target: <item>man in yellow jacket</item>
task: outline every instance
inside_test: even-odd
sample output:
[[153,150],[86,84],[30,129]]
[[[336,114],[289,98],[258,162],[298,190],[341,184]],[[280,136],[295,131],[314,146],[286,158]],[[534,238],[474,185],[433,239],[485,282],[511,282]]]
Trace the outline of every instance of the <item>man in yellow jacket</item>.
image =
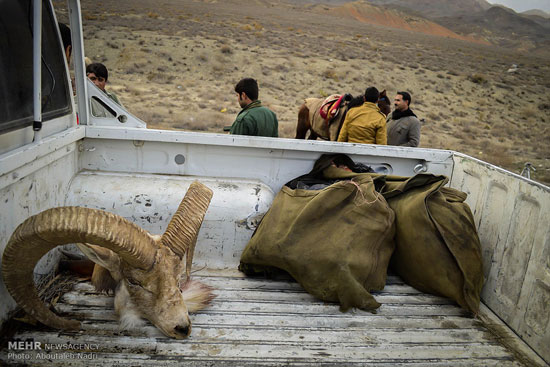
[[378,102],[379,92],[375,87],[370,87],[366,89],[364,97],[365,102],[360,106],[349,109],[346,115],[345,119],[338,137],[338,142],[346,142],[370,144],[380,144],[387,145],[386,116],[380,110],[376,103]]

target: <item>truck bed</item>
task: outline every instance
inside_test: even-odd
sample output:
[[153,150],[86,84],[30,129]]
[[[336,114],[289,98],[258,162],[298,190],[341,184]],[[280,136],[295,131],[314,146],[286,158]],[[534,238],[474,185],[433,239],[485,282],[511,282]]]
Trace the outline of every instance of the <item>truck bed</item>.
[[[27,350],[20,352],[26,359],[16,359],[4,349],[0,354],[0,360],[10,364],[16,362],[37,365],[64,365],[141,366],[157,365],[200,366],[332,366],[356,366],[373,365],[396,366],[410,365],[423,366],[522,366],[509,349],[501,345],[497,337],[478,320],[447,299],[422,293],[403,283],[400,277],[389,275],[384,291],[374,293],[375,298],[382,304],[377,313],[358,311],[341,313],[337,304],[327,303],[314,298],[293,281],[250,278],[233,269],[215,270],[201,269],[193,277],[216,288],[217,297],[209,308],[191,316],[193,327],[191,335],[187,340],[168,339],[149,323],[138,329],[127,331],[120,331],[113,308],[113,297],[95,292],[90,283],[78,283],[55,306],[65,316],[83,321],[80,332],[39,331],[28,328],[18,331],[13,340],[32,340],[62,348],[58,350]],[[82,344],[89,350],[78,350]]]

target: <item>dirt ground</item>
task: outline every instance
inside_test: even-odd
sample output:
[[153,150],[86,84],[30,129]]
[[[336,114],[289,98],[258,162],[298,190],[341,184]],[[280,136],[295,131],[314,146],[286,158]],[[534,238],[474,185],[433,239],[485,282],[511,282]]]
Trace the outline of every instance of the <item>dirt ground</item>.
[[[423,122],[421,147],[456,150],[520,173],[526,162],[532,162],[536,170],[531,178],[550,185],[550,57],[537,56],[459,40],[370,25],[346,17],[328,16],[303,2],[251,1],[217,1],[137,0],[130,2],[111,0],[96,1],[82,0],[86,56],[107,66],[110,72],[108,88],[116,93],[128,110],[148,123],[149,128],[223,133],[223,127],[231,124],[240,109],[233,91],[234,86],[243,76],[258,79],[260,87],[260,99],[277,114],[280,123],[279,136],[294,138],[298,108],[305,98],[340,93],[362,94],[366,87],[373,85],[381,90],[386,89],[391,97],[399,90],[408,90],[412,95],[411,108]],[[60,21],[67,20],[65,1],[55,1]],[[512,64],[519,66],[515,72],[508,72]]]

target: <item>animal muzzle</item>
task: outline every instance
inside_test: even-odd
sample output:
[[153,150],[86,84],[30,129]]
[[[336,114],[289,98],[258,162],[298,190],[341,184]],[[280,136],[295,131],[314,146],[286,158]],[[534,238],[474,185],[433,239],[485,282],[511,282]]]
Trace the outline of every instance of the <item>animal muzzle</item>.
[[175,338],[186,338],[190,335],[191,331],[191,325],[189,324],[187,325],[183,325],[181,326],[179,325],[174,328],[174,332],[178,337]]
[[168,337],[178,339],[183,339],[187,338],[190,334],[192,328],[190,320],[188,316],[181,318],[177,321],[164,323],[152,322],[162,333]]

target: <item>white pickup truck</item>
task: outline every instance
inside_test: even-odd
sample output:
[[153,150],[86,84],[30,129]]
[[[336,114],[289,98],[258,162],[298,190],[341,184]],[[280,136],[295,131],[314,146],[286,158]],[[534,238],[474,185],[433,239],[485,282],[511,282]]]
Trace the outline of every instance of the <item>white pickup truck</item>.
[[[146,124],[109,100],[85,76],[80,3],[76,0],[69,0],[76,93],[75,102],[52,3],[47,1],[0,1],[0,212],[0,255],[16,227],[28,217],[57,206],[80,206],[111,211],[155,234],[163,232],[191,182],[198,180],[213,190],[213,197],[199,233],[194,260],[194,277],[214,287],[217,297],[209,307],[191,316],[193,331],[185,341],[167,338],[149,323],[139,329],[119,330],[113,308],[113,297],[95,292],[89,282],[78,283],[57,302],[55,308],[61,315],[82,321],[80,331],[65,331],[23,324],[15,331],[2,330],[0,364],[45,365],[67,365],[304,366],[406,366],[548,366],[550,356],[550,188],[500,168],[454,151],[156,130],[146,129]],[[237,270],[241,254],[257,224],[284,183],[311,170],[314,162],[324,153],[342,153],[383,173],[410,176],[420,172],[448,175],[452,187],[466,192],[481,240],[485,280],[479,316],[473,317],[446,298],[425,294],[405,284],[399,277],[389,274],[385,290],[372,293],[382,305],[376,314],[362,311],[340,312],[338,305],[317,300],[292,281],[248,278]],[[58,247],[44,256],[35,269],[36,279],[53,273],[62,255]],[[0,321],[6,326],[17,306],[0,280]],[[113,118],[96,118],[89,113],[91,97],[113,109]]]

